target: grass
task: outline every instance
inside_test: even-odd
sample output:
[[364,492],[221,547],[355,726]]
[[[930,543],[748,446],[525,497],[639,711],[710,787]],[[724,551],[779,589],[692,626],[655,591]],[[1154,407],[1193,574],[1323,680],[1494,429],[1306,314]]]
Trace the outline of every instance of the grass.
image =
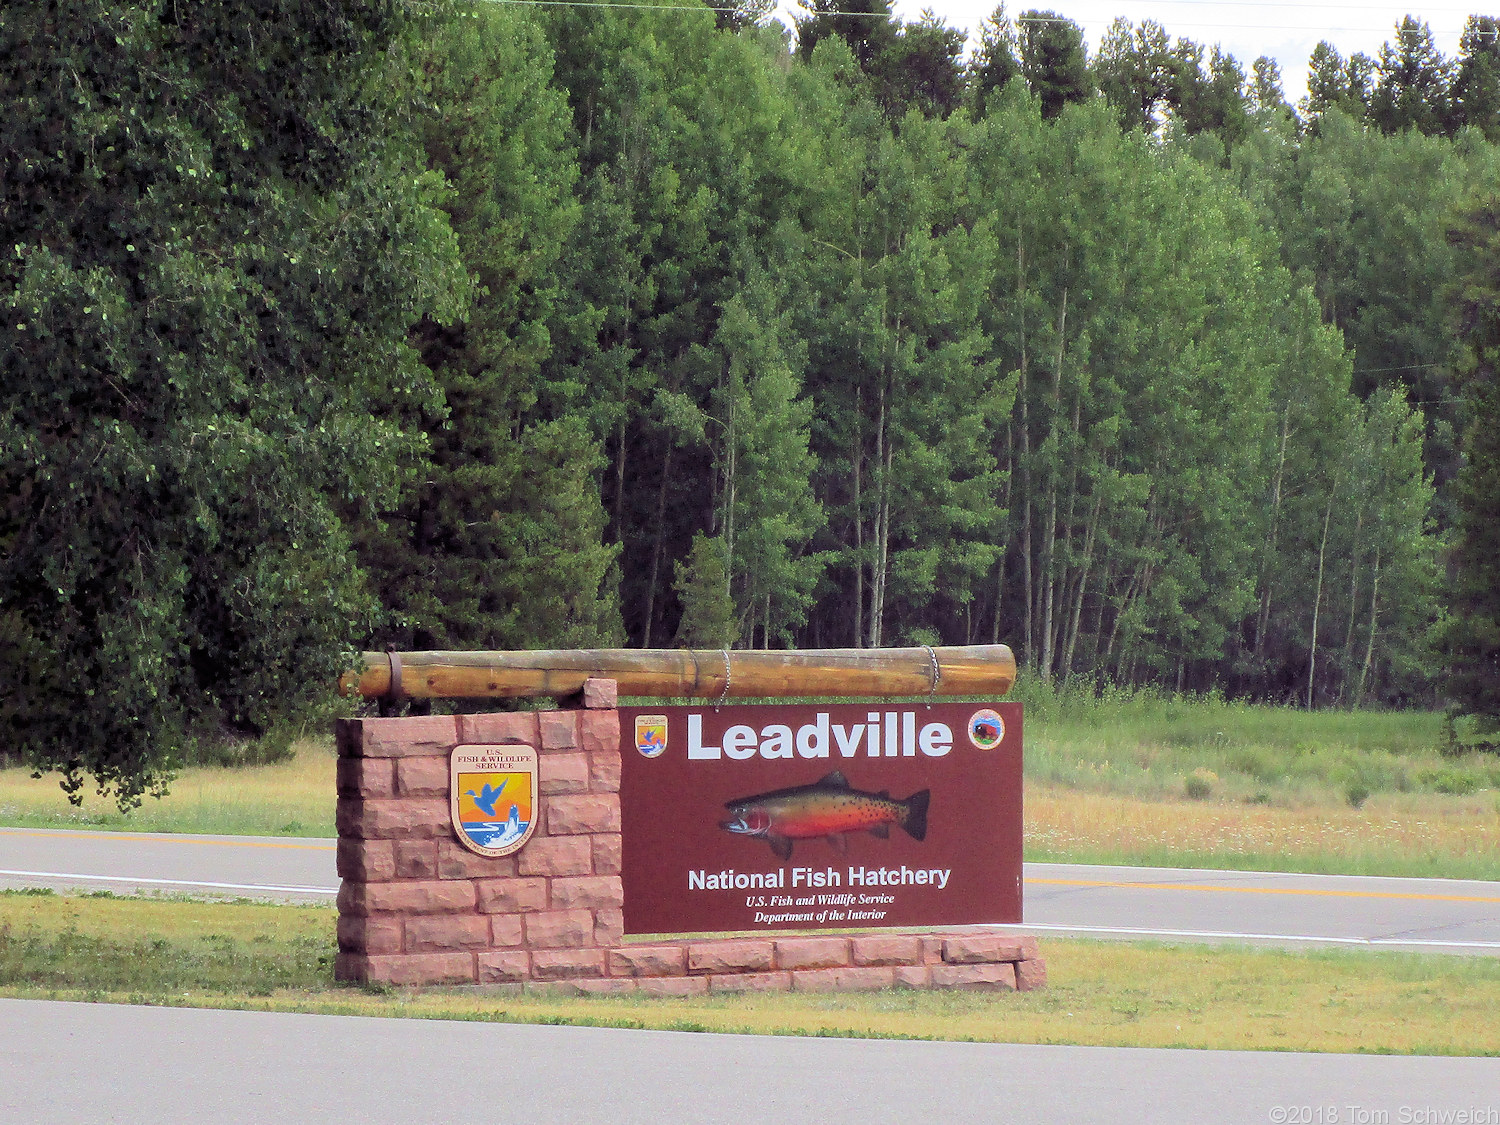
[[330,738],[295,742],[291,758],[274,764],[242,767],[197,766],[184,769],[172,783],[169,796],[161,800],[147,798],[141,808],[122,814],[114,803],[85,788],[82,807],[71,806],[59,789],[57,774],[33,779],[27,769],[0,769],[0,825],[19,827],[105,829],[110,830],[243,835],[334,836],[335,754]]
[[1281,951],[1057,940],[1044,942],[1050,982],[1040,993],[994,994],[891,991],[840,995],[762,994],[687,999],[573,998],[552,991],[502,992],[474,989],[364,989],[331,983],[335,913],[331,908],[0,892],[0,996],[444,1019],[573,1024],[678,1030],[1132,1046],[1471,1055],[1500,1055],[1500,963],[1493,959],[1364,952]]
[[[1443,716],[1430,712],[1306,711],[1226,702],[1222,697],[1188,698],[1151,690],[1065,689],[1022,676],[1010,696],[1026,705],[1027,859],[1500,879],[1500,754],[1443,754]],[[24,769],[0,770],[0,825],[236,834],[333,836],[333,752],[329,741],[303,740],[290,761],[257,767],[196,767],[183,771],[166,799],[126,815],[91,793],[81,809],[66,804],[53,776],[34,781]]]

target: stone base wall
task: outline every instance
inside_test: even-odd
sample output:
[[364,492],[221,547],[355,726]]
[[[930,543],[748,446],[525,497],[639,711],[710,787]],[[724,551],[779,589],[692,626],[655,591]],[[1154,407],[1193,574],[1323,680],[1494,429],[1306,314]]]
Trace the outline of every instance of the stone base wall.
[[[577,991],[693,995],[711,991],[876,989],[885,987],[1031,989],[1046,982],[1034,940],[975,930],[929,935],[893,934],[827,935],[623,944],[619,726],[613,681],[589,680],[579,710],[340,720],[337,730],[339,921],[335,975],[339,980],[400,985],[544,983]],[[539,753],[538,827],[526,845],[511,856],[492,858],[471,852],[456,841],[449,809],[449,757],[455,745],[527,744]]]

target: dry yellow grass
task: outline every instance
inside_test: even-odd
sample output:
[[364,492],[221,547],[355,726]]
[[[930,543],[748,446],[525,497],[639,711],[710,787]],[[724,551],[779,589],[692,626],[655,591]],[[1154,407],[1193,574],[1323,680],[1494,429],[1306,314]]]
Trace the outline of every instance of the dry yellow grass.
[[1371,798],[1360,810],[1326,803],[1283,807],[1223,801],[1154,800],[1031,784],[1026,789],[1026,845],[1028,858],[1082,858],[1156,864],[1206,857],[1227,867],[1274,864],[1293,869],[1496,878],[1500,871],[1500,810],[1492,794],[1457,797],[1392,793]]
[[[1024,994],[886,992],[838,995],[766,994],[691,999],[575,998],[544,992],[519,993],[450,989],[375,992],[326,984],[333,945],[334,911],[322,908],[0,895],[0,995],[429,1018],[583,1023],[648,1028],[1131,1046],[1439,1054],[1500,1054],[1500,963],[1492,959],[1358,952],[1294,952],[1057,940],[1042,943],[1050,974],[1046,990]],[[266,988],[273,975],[297,984]]]
[[200,767],[184,770],[171,784],[169,796],[160,800],[147,798],[142,807],[129,814],[120,813],[114,802],[85,787],[82,807],[69,805],[54,773],[34,780],[26,769],[0,769],[0,824],[30,827],[88,827],[140,831],[233,834],[332,836],[335,804],[335,759],[331,741],[298,741],[293,758],[276,764],[242,768]]

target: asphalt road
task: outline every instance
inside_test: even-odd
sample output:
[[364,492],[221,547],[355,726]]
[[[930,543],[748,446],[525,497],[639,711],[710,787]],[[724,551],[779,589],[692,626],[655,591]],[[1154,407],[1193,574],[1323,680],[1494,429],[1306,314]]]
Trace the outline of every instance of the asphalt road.
[[9,1124],[118,1122],[432,1122],[491,1121],[626,1125],[768,1122],[867,1125],[875,1122],[1140,1123],[1455,1123],[1500,1125],[1500,1059],[1324,1055],[739,1036],[0,1000],[0,1119]]
[[[1027,864],[1023,932],[1291,945],[1320,944],[1500,955],[1500,882],[1306,875],[1176,869]],[[199,893],[291,900],[332,901],[338,889],[332,840],[121,833],[0,828],[0,885]]]

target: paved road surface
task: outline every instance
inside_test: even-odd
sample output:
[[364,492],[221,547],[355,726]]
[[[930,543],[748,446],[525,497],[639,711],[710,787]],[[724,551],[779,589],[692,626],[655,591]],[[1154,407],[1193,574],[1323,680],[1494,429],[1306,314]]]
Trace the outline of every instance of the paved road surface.
[[[1298,875],[1245,872],[1043,864],[1026,865],[1025,932],[1301,945],[1322,944],[1500,955],[1500,882]],[[270,898],[331,901],[337,890],[333,840],[226,837],[0,828],[0,886],[37,885],[102,889],[207,892]]]
[[10,1125],[113,1122],[452,1122],[483,1121],[673,1125],[945,1123],[1265,1123],[1500,1123],[1500,1059],[1393,1057],[788,1038],[176,1009],[0,1000],[0,1119]]

